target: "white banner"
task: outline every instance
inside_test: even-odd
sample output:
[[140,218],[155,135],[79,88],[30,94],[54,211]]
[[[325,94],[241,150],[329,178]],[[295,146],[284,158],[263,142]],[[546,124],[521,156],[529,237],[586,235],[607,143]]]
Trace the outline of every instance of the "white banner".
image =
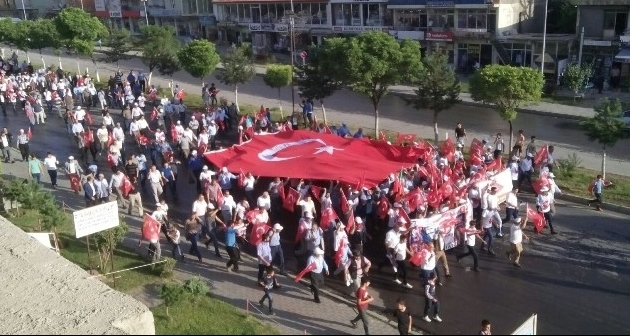
[[75,229],[75,234],[76,238],[80,238],[95,233],[115,227],[119,225],[118,206],[116,201],[114,201],[73,212],[73,216]]
[[511,335],[537,335],[537,314],[534,314],[514,331]]
[[[472,206],[470,204],[459,206],[443,213],[426,218],[411,220],[412,224],[416,224],[423,229],[430,238],[433,238],[436,232],[441,231],[443,234],[445,246],[445,250],[451,249],[457,246],[463,238],[460,229],[465,227],[467,223],[473,219]],[[510,171],[511,170],[507,169],[502,172],[484,181],[478,182],[479,188],[482,192],[482,198],[487,188],[493,186],[497,186],[497,196],[500,203],[505,202],[508,194],[512,188],[512,181]]]

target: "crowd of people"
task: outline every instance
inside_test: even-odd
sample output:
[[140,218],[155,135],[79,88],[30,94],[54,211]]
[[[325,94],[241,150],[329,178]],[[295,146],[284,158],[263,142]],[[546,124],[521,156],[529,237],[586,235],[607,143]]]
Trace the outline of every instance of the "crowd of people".
[[[156,209],[149,216],[158,223],[175,259],[185,262],[190,254],[203,263],[199,242],[213,247],[215,258],[223,258],[219,242],[223,243],[228,257],[226,271],[238,272],[242,249],[252,244],[260,266],[256,282],[265,290],[260,305],[267,301],[269,314],[273,314],[272,290],[280,287],[275,272],[286,274],[287,269],[282,242],[294,241],[298,268],[309,275],[314,302],[320,303],[319,292],[329,274],[340,277],[357,301],[358,316],[350,322],[353,327],[361,320],[369,334],[366,310],[372,299],[367,292],[371,268],[392,268],[392,282],[410,290],[408,264],[419,268],[426,302],[422,319],[427,322],[442,322],[436,288],[444,285],[451,274],[445,252],[445,232],[439,229],[432,237],[414,220],[440,216],[448,210],[464,206],[466,210],[457,236],[468,252],[457,255],[457,261],[472,255],[474,271],[480,271],[477,251],[494,255],[493,240],[502,238],[508,224],[511,249],[506,255],[516,267],[521,267],[522,240],[529,238],[523,231],[530,213],[523,213],[519,192],[524,183],[538,194],[535,211],[543,215],[545,223],[535,228],[538,234],[546,224],[553,235],[554,194],[561,192],[554,181],[553,169],[556,163],[551,145],[542,153],[533,135],[526,145],[524,132],[520,130],[515,147],[508,151],[500,132],[492,139],[468,139],[464,127],[459,123],[455,130],[455,141],[447,141],[437,148],[414,138],[395,139],[396,145],[423,147],[425,151],[416,164],[388,176],[376,187],[351,186],[335,181],[317,181],[254,176],[248,172],[230,172],[226,167],[212,167],[203,157],[204,152],[250,139],[260,132],[281,132],[299,128],[300,115],[296,112],[285,120],[272,121],[270,110],[263,108],[254,115],[240,115],[234,104],[219,104],[216,85],[204,85],[201,92],[206,109],[192,110],[186,106],[185,92],[175,85],[172,98],[160,96],[158,90],[148,84],[146,74],[131,70],[125,78],[121,72],[111,76],[106,87],[100,87],[87,75],[69,75],[60,70],[35,70],[28,64],[17,65],[17,59],[2,60],[3,74],[0,81],[0,104],[4,114],[24,112],[33,129],[19,130],[15,142],[31,176],[39,183],[45,169],[53,188],[57,187],[57,171],[61,165],[76,193],[83,192],[87,207],[116,199],[121,209],[144,216],[146,202]],[[41,159],[32,154],[28,143],[38,127],[54,114],[62,117],[76,149],[76,158],[70,155],[62,166],[52,151]],[[361,128],[353,134],[345,123],[338,128],[317,123],[308,102],[303,102],[302,123],[314,131],[356,138],[365,137]],[[179,180],[184,180],[196,189],[198,195],[182,221],[168,216],[170,207],[189,207],[178,202],[182,191],[176,187]],[[492,183],[485,190],[480,183],[506,168],[510,169],[513,187],[502,206]],[[411,328],[411,315],[401,298],[393,316],[398,320],[400,334],[407,334]],[[12,133],[5,128],[0,136],[0,146],[5,162],[15,162],[11,155]],[[151,239],[152,258],[161,259],[160,239]],[[294,203],[286,203],[286,193],[290,187],[299,193]],[[286,237],[284,226],[297,227],[295,237]],[[190,242],[188,253],[182,253],[180,245],[184,239]],[[601,182],[595,185],[599,200],[605,183]],[[545,181],[531,180],[535,168]],[[490,323],[484,320],[484,329],[490,334]],[[382,251],[373,264],[374,251]],[[463,149],[469,143],[469,155],[464,155]],[[329,216],[331,208],[337,216]]]

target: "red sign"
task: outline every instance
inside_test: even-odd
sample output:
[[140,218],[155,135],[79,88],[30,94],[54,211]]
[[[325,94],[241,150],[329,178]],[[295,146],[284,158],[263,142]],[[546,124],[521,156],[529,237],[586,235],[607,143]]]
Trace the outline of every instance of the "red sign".
[[307,53],[306,51],[302,51],[300,54],[300,55],[302,59],[306,59],[307,57]]
[[452,32],[448,31],[443,31],[445,32],[427,32],[426,35],[425,39],[431,41],[446,41],[450,42],[453,41],[454,35]]

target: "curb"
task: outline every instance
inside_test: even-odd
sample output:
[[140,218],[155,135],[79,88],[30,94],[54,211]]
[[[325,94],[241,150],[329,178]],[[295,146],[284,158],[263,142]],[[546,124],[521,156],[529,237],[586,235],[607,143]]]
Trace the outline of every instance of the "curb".
[[[583,205],[586,207],[586,203],[591,199],[585,197],[568,194],[562,194],[555,196],[559,199]],[[630,207],[614,204],[604,202],[602,206],[606,211],[609,211],[627,215],[630,215]]]

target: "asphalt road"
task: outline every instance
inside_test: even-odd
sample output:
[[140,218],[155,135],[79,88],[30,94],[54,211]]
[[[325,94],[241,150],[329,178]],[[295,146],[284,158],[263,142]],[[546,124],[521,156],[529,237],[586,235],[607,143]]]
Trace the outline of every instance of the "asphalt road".
[[[539,315],[539,334],[630,334],[630,321],[627,317],[630,306],[630,275],[629,250],[630,233],[627,217],[608,212],[597,213],[581,205],[563,203],[558,206],[557,229],[561,234],[554,236],[546,235],[534,236],[531,243],[525,246],[522,269],[516,269],[504,257],[504,246],[497,246],[497,257],[480,256],[481,273],[469,272],[470,259],[457,264],[451,254],[449,259],[453,275],[438,292],[442,305],[443,324],[430,324],[419,320],[424,301],[416,271],[411,276],[414,289],[406,291],[391,282],[391,271],[385,269],[382,274],[374,273],[374,286],[372,293],[377,299],[372,306],[376,311],[391,306],[397,297],[405,295],[420,327],[438,334],[465,334],[476,333],[480,319],[487,318],[492,320],[495,334],[509,333],[534,312]],[[76,155],[73,142],[64,132],[62,121],[55,116],[50,116],[48,124],[34,128],[34,138],[30,146],[42,156],[49,149],[63,162],[68,155]],[[544,117],[530,117],[532,125],[539,125],[547,133],[537,133],[543,138],[548,137],[568,141],[572,139],[547,122],[543,124]],[[9,117],[0,116],[0,122],[16,135],[18,128],[27,128],[27,121],[21,112],[18,117],[9,112]],[[184,190],[179,205],[174,206],[177,212],[186,213],[194,195],[184,179],[180,179],[180,190]],[[24,176],[25,164],[19,163],[3,165],[3,175]],[[83,197],[61,190],[54,193],[69,204],[82,205]],[[340,103],[339,110],[347,107],[349,112],[338,112],[339,117],[362,109],[360,99],[353,103],[348,97],[346,105]],[[416,118],[420,121],[420,116],[382,109],[385,115],[399,113],[401,118]],[[476,119],[481,128],[485,123],[479,117],[461,120],[471,129]],[[271,90],[259,85],[260,93],[272,98]],[[492,115],[478,108],[473,108],[488,114],[488,124],[493,126]],[[343,291],[346,288],[329,280],[330,285]],[[284,239],[290,241],[292,237],[287,229]],[[336,110],[335,96],[329,105]],[[246,103],[249,93],[241,96]],[[243,90],[248,93],[248,87],[257,87],[254,83]],[[285,226],[292,225],[292,221],[285,221]],[[562,125],[571,122],[558,120]],[[273,98],[262,102],[273,102]],[[354,113],[364,119],[358,111]]]
[[[601,146],[589,140],[580,129],[577,121],[567,119],[520,113],[514,123],[514,132],[522,128],[527,136],[536,135],[541,143],[556,145],[556,158],[565,158],[571,153],[577,153],[584,167],[598,170],[601,166]],[[464,105],[458,105],[451,109],[441,112],[438,120],[440,136],[443,140],[447,131],[452,138],[455,124],[459,121],[463,123],[470,137],[493,139],[493,135],[499,132],[509,134],[508,122],[503,121],[493,109]],[[381,122],[381,129],[395,130],[402,133],[415,133],[425,138],[433,138],[432,112],[425,110],[415,110],[407,106],[404,100],[392,94],[384,98],[380,106]],[[327,115],[330,120],[336,123],[344,122],[358,127],[373,128],[374,124],[372,105],[367,99],[355,93],[344,90],[336,93],[325,102]],[[278,91],[267,87],[258,75],[249,83],[239,87],[239,102],[253,105],[278,106]],[[626,150],[630,145],[630,139],[621,140],[614,148],[608,150],[607,172],[624,175],[628,174],[627,165],[630,160],[630,153]],[[183,72],[178,72],[172,79],[188,92],[196,94],[200,93],[200,81]],[[138,58],[120,62],[120,69],[126,73],[131,69],[147,69]],[[116,64],[96,63],[102,81],[106,80],[116,69]],[[289,88],[283,88],[280,95],[284,112],[291,110],[291,94]],[[205,82],[215,82],[221,91],[219,95],[233,101],[233,90],[222,85],[214,78],[209,78]],[[66,56],[62,58],[63,69],[76,72],[77,66],[75,57]],[[95,64],[90,60],[79,60],[81,70],[88,68],[94,77]],[[169,80],[154,73],[153,84],[167,87]],[[57,57],[51,54],[43,56],[46,64],[58,64]],[[40,63],[38,54],[31,53],[31,61]],[[318,118],[322,119],[321,110],[317,109]],[[563,109],[568,107],[559,106]]]

